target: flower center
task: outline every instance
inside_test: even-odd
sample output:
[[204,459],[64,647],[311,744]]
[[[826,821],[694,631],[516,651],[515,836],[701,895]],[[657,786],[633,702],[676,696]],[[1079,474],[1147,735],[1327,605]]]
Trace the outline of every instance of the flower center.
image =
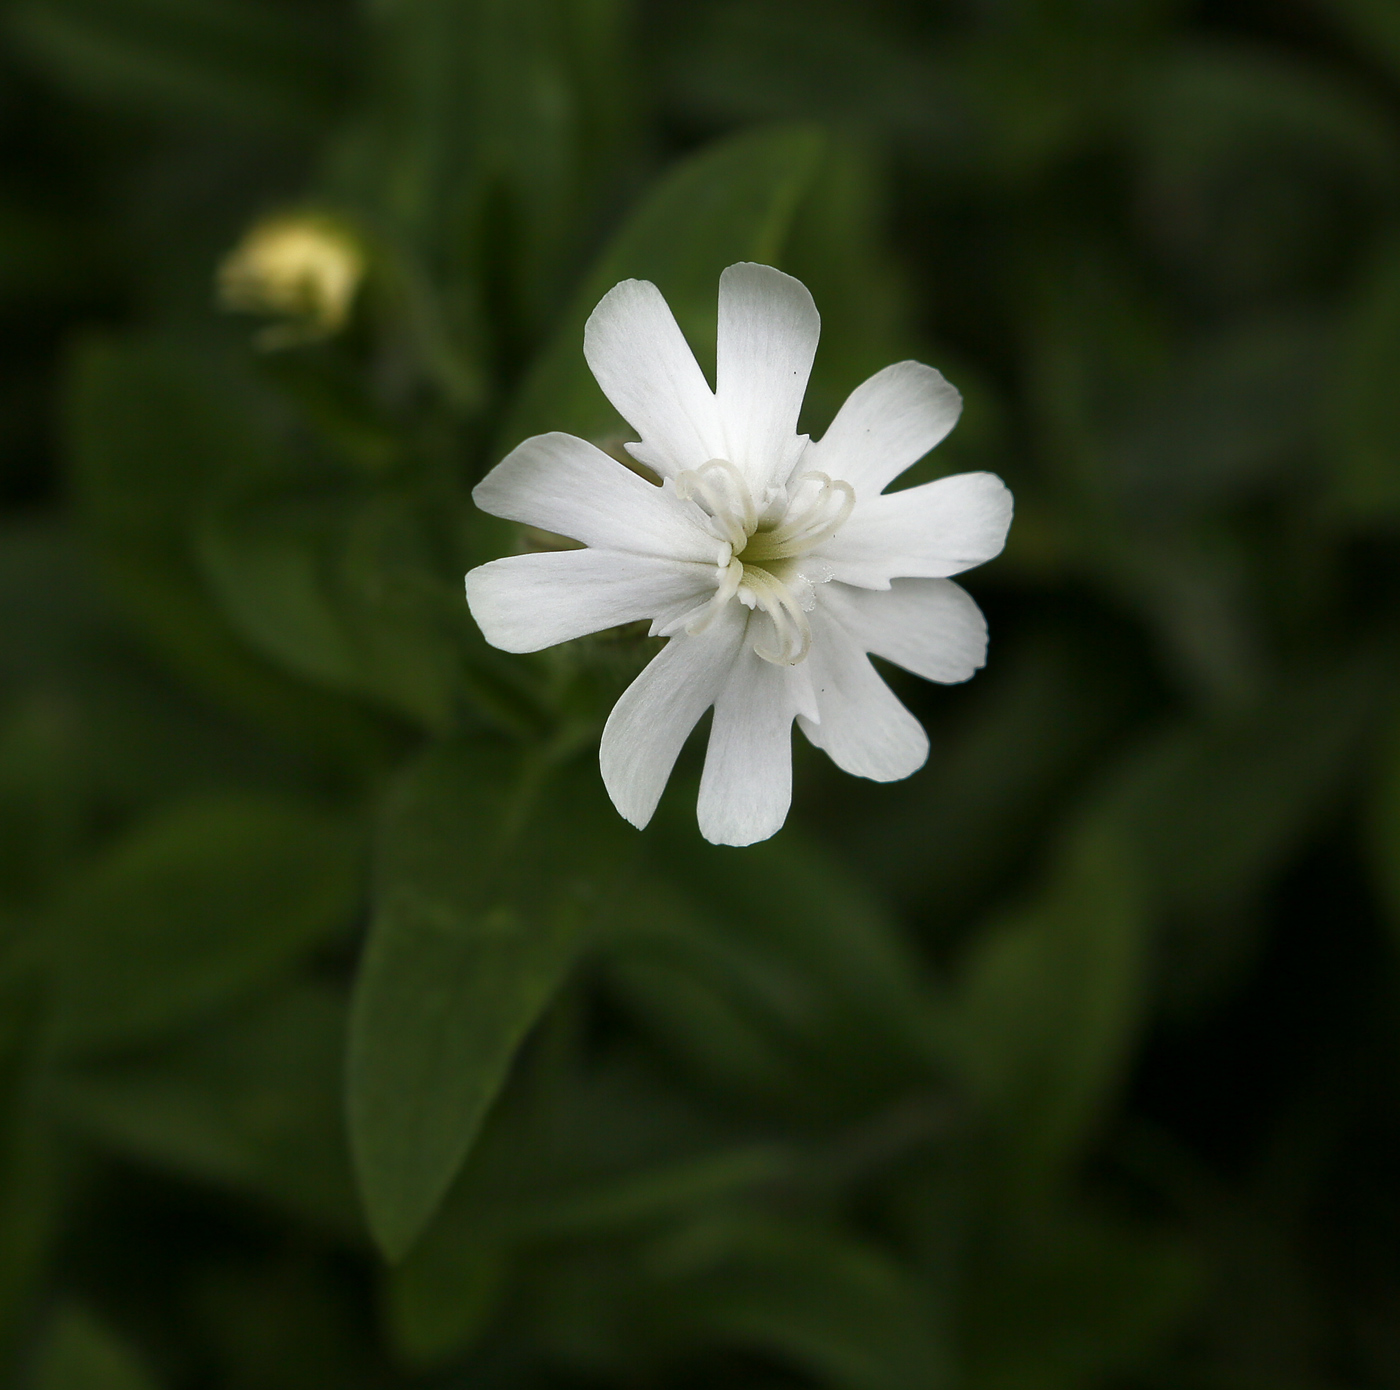
[[775,664],[795,665],[805,659],[812,639],[807,615],[815,604],[815,586],[831,577],[801,558],[837,533],[852,511],[856,499],[851,485],[817,472],[802,474],[784,488],[769,488],[757,503],[742,473],[728,460],[712,459],[698,468],[680,473],[673,484],[678,497],[698,504],[729,551],[720,564],[715,595],[686,629],[693,634],[703,631],[732,598],[767,615],[772,622],[774,645],[755,643],[755,654]]

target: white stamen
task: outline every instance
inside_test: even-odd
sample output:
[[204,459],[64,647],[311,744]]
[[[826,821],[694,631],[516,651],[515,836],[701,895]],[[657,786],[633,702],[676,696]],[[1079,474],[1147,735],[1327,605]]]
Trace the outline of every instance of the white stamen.
[[[854,491],[849,483],[833,480],[823,473],[808,473],[798,479],[799,484],[817,483],[816,491],[802,506],[791,505],[780,524],[768,531],[761,531],[751,537],[745,552],[745,557],[758,562],[795,558],[834,536],[848,518],[855,505]],[[798,498],[802,498],[805,487],[798,487]]]
[[804,660],[811,646],[811,630],[806,614],[815,606],[815,586],[829,578],[819,567],[802,572],[789,564],[836,534],[856,505],[852,485],[817,472],[802,475],[786,488],[766,488],[758,505],[743,474],[728,460],[716,458],[676,476],[674,486],[677,496],[698,506],[714,526],[721,546],[717,559],[716,591],[684,628],[691,636],[706,630],[731,598],[764,612],[772,623],[777,646],[754,644],[755,654],[775,664],[795,665]]
[[674,484],[677,495],[683,499],[696,501],[726,530],[726,536],[736,552],[741,549],[758,524],[758,516],[748,485],[739,470],[729,461],[717,458],[710,460],[697,469],[683,471],[677,475]]
[[[747,566],[744,571],[744,588],[756,603],[771,619],[778,644],[776,651],[755,644],[754,652],[763,659],[778,665],[797,665],[808,655],[811,643],[810,624],[798,600],[789,587],[766,570],[757,566]],[[741,590],[739,596],[742,602],[746,594]]]
[[686,624],[686,632],[690,635],[697,635],[710,626],[724,606],[736,594],[745,575],[745,570],[741,560],[734,558],[723,568],[715,593],[700,611],[699,615]]

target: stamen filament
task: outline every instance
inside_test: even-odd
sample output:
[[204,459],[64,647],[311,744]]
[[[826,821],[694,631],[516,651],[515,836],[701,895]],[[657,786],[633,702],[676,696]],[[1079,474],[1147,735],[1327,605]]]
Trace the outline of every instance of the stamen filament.
[[744,566],[739,559],[733,558],[726,565],[718,583],[715,594],[709,599],[698,616],[686,625],[687,635],[698,635],[709,627],[722,609],[737,592],[745,574]]
[[818,472],[803,474],[784,487],[767,489],[761,513],[743,473],[728,460],[716,458],[678,474],[673,483],[677,497],[698,504],[722,538],[714,593],[685,625],[686,633],[694,636],[706,630],[730,600],[736,597],[748,607],[764,611],[772,624],[777,647],[755,643],[753,650],[763,659],[781,665],[796,665],[806,658],[811,646],[811,628],[799,592],[806,594],[806,609],[814,603],[811,574],[790,575],[781,562],[797,559],[838,531],[856,505],[852,485]]
[[727,460],[717,458],[710,460],[695,470],[686,470],[677,475],[674,486],[678,496],[685,500],[697,500],[726,531],[726,537],[737,552],[742,548],[758,524],[758,515],[748,484],[737,468]]
[[754,651],[761,658],[777,665],[797,665],[808,655],[811,643],[811,631],[808,619],[790,588],[760,567],[744,567],[744,584],[754,601],[771,619],[779,645],[776,651],[755,644]]
[[816,482],[820,487],[808,507],[791,511],[781,524],[770,531],[754,533],[743,551],[747,563],[795,558],[821,542],[834,536],[850,515],[855,505],[854,491],[849,483],[833,480],[824,473],[803,474],[799,482]]

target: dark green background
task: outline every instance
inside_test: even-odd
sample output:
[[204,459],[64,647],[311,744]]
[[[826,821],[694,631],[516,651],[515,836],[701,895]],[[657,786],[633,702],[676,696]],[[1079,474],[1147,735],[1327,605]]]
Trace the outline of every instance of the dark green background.
[[[839,1390],[1335,1390],[1400,1384],[1400,652],[1400,8],[1391,0],[360,0],[4,0],[0,24],[0,1349],[13,1384],[45,1390],[444,1386],[488,1390],[824,1386]],[[915,475],[994,468],[1018,499],[1008,551],[967,580],[992,625],[989,668],[963,688],[890,677],[931,733],[929,766],[889,788],[846,779],[798,739],[790,824],[762,847],[716,851],[694,829],[699,745],[686,752],[653,827],[637,835],[611,812],[595,769],[600,721],[653,646],[628,632],[521,659],[487,649],[462,603],[461,573],[519,543],[511,527],[471,512],[470,484],[525,433],[616,427],[582,365],[580,324],[600,293],[626,274],[657,280],[706,363],[718,271],[740,258],[774,262],[811,286],[825,324],[804,427],[816,432],[870,371],[910,355],[942,368],[968,401],[960,427]],[[363,239],[371,266],[350,329],[330,341],[259,353],[256,321],[216,312],[214,269],[256,218],[291,206],[337,215]]]

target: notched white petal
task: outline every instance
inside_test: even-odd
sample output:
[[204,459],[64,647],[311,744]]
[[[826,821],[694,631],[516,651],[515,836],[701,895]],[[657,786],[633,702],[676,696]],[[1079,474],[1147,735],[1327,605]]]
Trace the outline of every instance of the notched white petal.
[[605,294],[584,326],[584,355],[601,389],[623,418],[640,434],[644,452],[630,451],[664,478],[723,454],[724,440],[716,400],[665,299],[653,283],[627,279]]
[[794,716],[787,669],[761,659],[745,645],[734,660],[726,682],[716,701],[697,807],[700,831],[709,842],[742,847],[771,837],[784,823],[791,801],[791,727]]
[[588,634],[650,617],[668,606],[701,602],[713,584],[713,566],[595,549],[517,555],[490,562],[471,571],[466,577],[467,604],[488,642],[500,649],[519,653],[535,651]]
[[881,782],[900,780],[921,768],[926,760],[929,746],[925,731],[871,665],[862,643],[842,626],[829,607],[822,607],[814,619],[814,648],[808,664],[821,722],[799,716],[799,725],[811,743],[825,751],[840,768],[853,775]]
[[808,289],[797,280],[771,267],[744,262],[725,269],[720,278],[717,342],[716,398],[728,448],[726,457],[744,473],[756,495],[768,486],[784,482],[803,451],[796,427],[820,333],[820,317]]
[[600,767],[606,788],[619,814],[640,829],[649,823],[682,746],[702,714],[711,706],[725,685],[744,637],[747,616],[731,610],[699,635],[675,635],[624,692],[607,719],[600,746]]
[[1013,511],[1012,494],[995,474],[981,472],[955,475],[909,489],[858,501],[848,523],[816,552],[829,564],[835,580],[866,588],[886,588],[893,579],[907,577],[944,578],[995,558],[1004,546]]
[[817,469],[850,482],[862,502],[878,495],[891,481],[939,444],[956,425],[962,410],[962,396],[937,370],[916,361],[904,361],[882,369],[850,393],[823,438],[810,446],[803,467]]
[[957,584],[945,579],[899,579],[886,591],[856,588],[835,582],[823,592],[824,606],[864,650],[891,661],[925,679],[941,683],[957,683],[968,679],[986,663],[987,628],[984,616],[970,595]]
[[557,431],[525,440],[483,478],[472,493],[477,506],[488,513],[572,538],[589,546],[714,564],[718,548],[713,537],[669,489],[653,485],[590,443]]

